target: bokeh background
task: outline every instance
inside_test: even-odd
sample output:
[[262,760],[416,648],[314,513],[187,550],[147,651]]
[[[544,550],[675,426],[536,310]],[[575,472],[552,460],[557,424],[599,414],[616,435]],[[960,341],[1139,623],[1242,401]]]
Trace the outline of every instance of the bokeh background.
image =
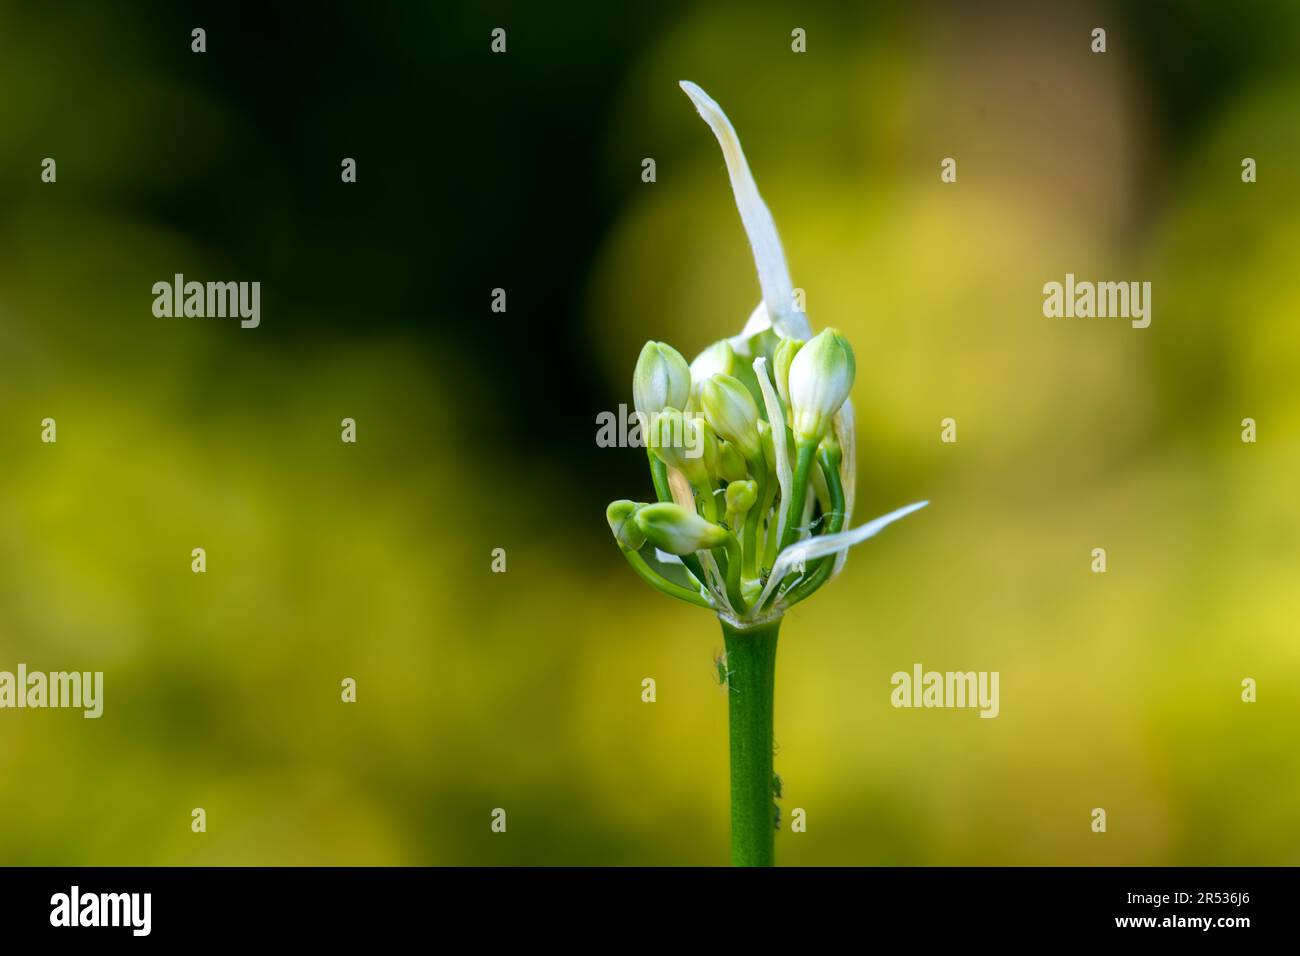
[[[0,668],[104,670],[105,715],[0,710],[0,864],[715,864],[727,860],[726,699],[710,675],[721,637],[709,615],[650,592],[620,561],[602,516],[610,498],[650,496],[641,451],[596,447],[596,413],[630,401],[630,370],[645,338],[670,340],[688,356],[741,326],[759,294],[717,145],[675,83],[689,77],[721,102],[738,128],[816,326],[838,325],[857,346],[861,519],[925,496],[933,506],[855,551],[842,578],[787,618],[779,658],[776,729],[786,808],[806,809],[808,832],[777,837],[784,864],[1300,864],[1300,495],[1300,292],[1300,6],[1279,2],[751,4],[532,4],[0,3]],[[889,675],[912,666],[1001,671],[1001,716],[891,709]],[[1043,318],[1041,287],[1064,276],[1153,282],[1153,324]],[[262,282],[262,323],[153,317],[151,284],[174,275]],[[1091,548],[1108,549],[1109,573],[1090,573]],[[358,444],[339,442],[342,417],[358,420]],[[343,156],[357,158],[358,183],[339,183]],[[190,549],[207,548],[208,573],[190,573]],[[507,28],[508,54],[488,53],[495,26]],[[1108,53],[1089,52],[1094,26],[1108,29]],[[939,182],[944,156],[958,159],[958,183]],[[39,442],[44,417],[58,420],[58,444]],[[1258,443],[1240,442],[1241,418],[1257,419]],[[1108,810],[1107,834],[1090,832],[1092,807]],[[958,443],[938,441],[944,417],[958,420]],[[339,702],[345,676],[359,681],[357,704]],[[45,156],[58,160],[58,184],[39,181]],[[207,29],[207,54],[189,52],[194,26]],[[190,832],[191,808],[207,809],[208,832]],[[1240,182],[1244,156],[1258,160],[1259,182]],[[1258,703],[1239,700],[1243,677],[1258,681]],[[494,807],[508,810],[508,833],[489,830]],[[489,311],[494,287],[507,289],[507,314]],[[790,52],[792,28],[806,29],[808,53]],[[658,680],[657,703],[640,702],[645,676]],[[641,182],[642,158],[656,158],[657,183]]]

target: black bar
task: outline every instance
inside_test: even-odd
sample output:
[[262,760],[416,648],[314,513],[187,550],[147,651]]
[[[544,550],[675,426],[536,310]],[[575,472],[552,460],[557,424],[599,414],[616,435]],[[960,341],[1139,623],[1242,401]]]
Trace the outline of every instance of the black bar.
[[[864,941],[908,934],[927,943],[939,939],[1049,941],[1128,936],[1145,941],[1205,938],[1229,945],[1253,935],[1287,932],[1298,882],[1296,869],[1100,868],[1087,869],[931,868],[729,870],[725,869],[501,869],[44,868],[0,870],[0,923],[6,940],[101,942],[152,939],[167,943],[268,941],[373,942],[422,937],[449,942],[471,932],[492,940],[519,934],[534,941],[598,939],[612,926],[622,934],[682,932],[735,938],[758,932],[844,932]],[[53,926],[60,893],[70,899],[76,885],[83,914],[120,911],[119,926]],[[148,935],[134,935],[144,924],[143,895],[130,911],[117,896],[101,911],[102,894],[149,894]]]

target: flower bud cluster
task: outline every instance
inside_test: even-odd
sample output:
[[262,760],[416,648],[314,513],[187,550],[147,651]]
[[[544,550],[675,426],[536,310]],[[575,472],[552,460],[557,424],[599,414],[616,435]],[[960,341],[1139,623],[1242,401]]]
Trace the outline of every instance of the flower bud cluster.
[[[634,402],[645,426],[652,477],[660,500],[649,504],[622,500],[610,505],[607,515],[614,536],[626,554],[647,548],[680,558],[693,587],[713,605],[738,616],[761,611],[757,605],[784,542],[781,531],[808,523],[830,531],[835,502],[843,508],[838,469],[818,474],[800,461],[829,439],[830,425],[852,386],[855,366],[852,348],[841,334],[829,328],[806,343],[764,333],[764,342],[745,351],[765,351],[771,356],[747,365],[727,339],[709,346],[689,365],[677,350],[663,342],[648,342],[642,349],[633,376]],[[758,376],[775,376],[776,405],[771,407],[759,382]],[[798,490],[780,476],[787,473],[803,485]],[[783,514],[797,501],[799,514]]]

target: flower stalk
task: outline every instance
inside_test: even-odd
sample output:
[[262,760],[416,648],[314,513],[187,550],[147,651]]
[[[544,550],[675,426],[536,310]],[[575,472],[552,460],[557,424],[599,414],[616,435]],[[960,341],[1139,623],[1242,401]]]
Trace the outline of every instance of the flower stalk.
[[776,658],[780,618],[771,622],[740,630],[724,620],[722,626],[726,651],[731,803],[731,859],[734,866],[773,866],[775,861],[775,838],[777,815],[773,785],[774,734],[773,729]]

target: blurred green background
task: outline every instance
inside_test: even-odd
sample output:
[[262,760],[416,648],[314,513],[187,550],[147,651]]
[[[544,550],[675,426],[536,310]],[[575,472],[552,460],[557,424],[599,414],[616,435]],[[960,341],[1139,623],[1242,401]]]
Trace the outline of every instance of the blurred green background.
[[[807,4],[524,5],[0,3],[0,669],[104,670],[105,714],[0,710],[0,864],[716,864],[727,860],[726,697],[710,676],[721,637],[709,615],[651,592],[621,562],[603,519],[607,500],[651,495],[641,451],[595,447],[596,413],[630,401],[630,371],[644,339],[667,339],[687,355],[740,328],[759,293],[716,143],[675,83],[695,79],[730,112],[779,228],[814,325],[845,329],[858,351],[859,521],[925,496],[933,506],[855,551],[842,578],[787,618],[779,657],[776,730],[786,809],[806,809],[808,832],[777,836],[785,864],[1300,864],[1300,498],[1300,291],[1300,6],[1279,3]],[[891,709],[889,675],[912,666],[1001,672],[1001,715]],[[1153,282],[1153,323],[1043,318],[1041,287],[1064,276]],[[262,282],[262,323],[153,317],[151,284],[174,275]],[[358,183],[339,183],[341,157],[358,159]],[[1109,573],[1090,573],[1091,548],[1108,549]],[[488,53],[495,26],[507,28],[508,54]],[[342,417],[357,419],[358,444],[339,442]],[[1241,418],[1257,419],[1259,443],[1240,442]],[[1108,53],[1089,52],[1094,26],[1108,29]],[[939,182],[944,156],[958,159],[958,183]],[[1091,808],[1107,808],[1108,833],[1090,832]],[[44,417],[58,420],[58,444],[39,442]],[[939,443],[944,417],[958,420],[958,443]],[[189,52],[194,26],[207,29],[207,54]],[[508,290],[507,314],[488,310],[494,287]],[[1259,182],[1240,182],[1244,156],[1258,160]],[[341,704],[339,683],[358,680],[358,703]],[[190,832],[192,807],[207,809],[208,832]],[[1258,681],[1258,703],[1240,702],[1242,678]],[[508,810],[507,834],[489,831],[494,807]],[[40,183],[45,156],[58,160],[58,183]],[[190,549],[202,546],[209,571],[191,574]],[[790,52],[792,28],[806,29],[808,53]],[[641,182],[641,158],[657,159],[657,183]],[[640,702],[645,676],[657,679],[657,703]],[[507,573],[490,572],[495,547],[507,549]]]

